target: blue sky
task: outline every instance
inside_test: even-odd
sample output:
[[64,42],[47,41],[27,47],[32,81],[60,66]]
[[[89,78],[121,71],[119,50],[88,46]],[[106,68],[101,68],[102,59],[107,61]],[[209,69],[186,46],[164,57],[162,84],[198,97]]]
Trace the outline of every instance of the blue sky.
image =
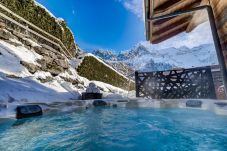
[[142,7],[143,5],[142,0],[35,0],[43,5],[51,12],[57,17],[61,17],[66,21],[73,32],[75,36],[76,41],[81,48],[87,51],[91,51],[100,48],[105,49],[109,49],[117,52],[118,51],[126,50],[131,48],[139,42],[145,40],[144,30],[144,22],[142,16],[143,11]]

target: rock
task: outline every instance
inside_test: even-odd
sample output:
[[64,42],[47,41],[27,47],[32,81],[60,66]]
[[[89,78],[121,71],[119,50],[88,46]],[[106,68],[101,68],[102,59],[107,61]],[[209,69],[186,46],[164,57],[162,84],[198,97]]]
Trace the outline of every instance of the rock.
[[54,59],[57,59],[58,58],[56,54],[53,52],[49,51],[49,56]]
[[12,103],[18,101],[16,99],[8,95],[8,103]]
[[117,108],[117,104],[113,104],[112,106],[113,108]]
[[3,29],[7,26],[6,25],[3,21],[0,21],[0,28]]
[[65,60],[55,59],[54,62],[58,65],[64,68],[64,69],[68,69],[69,67],[69,65],[67,61]]
[[46,71],[49,69],[47,68],[51,68],[53,63],[53,59],[47,56],[45,56],[41,59],[38,59],[37,62],[38,63],[42,66],[41,67],[40,66],[41,70]]
[[188,100],[186,103],[186,107],[192,107],[201,108],[202,104],[202,101],[200,100]]
[[87,102],[78,100],[72,103],[75,105],[78,106],[85,106],[87,104],[85,103]]
[[27,68],[29,72],[33,74],[38,70],[39,70],[39,67],[31,63],[28,63],[24,61],[20,61],[20,64]]
[[[0,111],[2,109],[6,109],[7,107],[7,105],[5,104],[0,104]],[[1,100],[0,99],[0,101],[1,101]]]
[[85,89],[84,85],[83,85],[79,83],[77,86],[78,89]]
[[78,79],[73,79],[61,76],[60,77],[65,81],[71,83],[74,85],[78,85],[79,83]]
[[48,50],[47,50],[43,48],[38,46],[34,46],[33,48],[35,52],[43,56],[49,56]]
[[46,63],[48,64],[52,64],[54,60],[55,59],[50,58],[52,57],[44,56],[43,58]]
[[6,42],[10,44],[15,46],[16,47],[23,46],[23,44],[17,41],[7,40]]
[[32,48],[33,47],[42,47],[38,44],[37,40],[31,37],[25,38],[27,37],[23,37],[22,40],[24,45]]
[[47,64],[43,58],[41,59],[37,59],[36,61],[39,65],[40,63],[40,69],[43,71],[47,71]]
[[55,66],[51,65],[47,65],[47,71],[50,72],[52,76],[56,76],[60,74],[60,73],[65,71],[64,70],[62,67],[54,65]]
[[105,101],[101,100],[95,100],[93,103],[93,104],[95,107],[102,106],[107,106],[107,103]]
[[15,79],[20,79],[21,77],[14,75],[10,74],[5,76],[8,78]]
[[5,40],[9,40],[9,39],[13,38],[13,36],[9,31],[2,29],[0,31],[0,38]]
[[95,84],[96,83],[91,82],[90,84],[89,82],[89,85],[87,89],[86,88],[86,93],[100,93],[100,91]]
[[213,103],[219,106],[220,107],[226,107],[227,105],[227,103],[225,102],[215,102],[217,103]]
[[44,56],[43,59],[43,61],[47,63],[48,64],[52,64],[54,60],[55,59],[50,58],[52,57]]
[[16,109],[16,118],[19,119],[31,117],[37,116],[41,116],[43,114],[42,109],[39,105],[29,105],[27,106],[18,106]]
[[49,77],[44,78],[46,79],[38,78],[38,80],[43,83],[49,82],[53,80],[53,78],[48,76]]
[[64,60],[67,58],[61,55],[57,55],[57,59]]

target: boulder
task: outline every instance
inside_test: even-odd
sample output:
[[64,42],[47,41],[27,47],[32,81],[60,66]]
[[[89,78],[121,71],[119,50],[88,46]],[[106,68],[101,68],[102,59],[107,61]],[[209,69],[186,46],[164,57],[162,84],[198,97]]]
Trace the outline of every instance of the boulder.
[[78,100],[74,102],[73,101],[73,105],[80,106],[85,106],[87,104],[85,103],[87,102]]
[[0,24],[0,28],[3,29],[7,26],[6,25],[1,19]]
[[49,82],[53,80],[53,78],[48,76],[44,79],[42,78],[38,78],[39,81],[43,83]]
[[9,39],[13,38],[13,36],[9,31],[2,29],[0,29],[0,38],[5,40],[9,40]]
[[[0,103],[0,112],[2,108],[3,109],[6,109],[7,108],[7,104],[4,104]],[[0,102],[2,101],[1,99]]]
[[65,71],[64,70],[62,67],[55,65],[51,64],[53,65],[48,64],[50,65],[47,65],[47,71],[51,73],[52,76],[56,76]]
[[58,58],[56,54],[53,52],[49,51],[49,56],[54,59],[57,59]]
[[54,60],[55,59],[50,58],[52,57],[44,56],[43,58],[46,63],[48,64],[52,64]]
[[15,46],[16,47],[23,46],[23,44],[17,41],[7,40],[5,41],[10,44]]
[[20,64],[27,68],[29,72],[33,74],[38,70],[39,70],[39,67],[31,63],[28,63],[24,61],[20,61]]
[[93,103],[93,104],[95,107],[102,106],[107,106],[107,103],[105,101],[101,100],[95,100]]
[[86,93],[100,93],[99,87],[98,89],[96,85],[96,84],[92,82],[90,83],[89,84],[89,85],[87,89],[86,88]]
[[18,119],[29,118],[27,117],[41,116],[43,114],[42,109],[39,105],[28,105],[26,106],[18,106],[16,109],[16,118]]
[[58,65],[64,68],[64,69],[68,69],[69,67],[69,65],[67,61],[65,60],[55,59],[54,62]]
[[39,46],[34,46],[33,48],[35,52],[43,56],[49,56],[48,50],[45,49]]
[[78,85],[80,82],[79,83],[78,79],[73,79],[61,76],[60,77],[65,81],[71,83],[74,85]]
[[202,106],[202,101],[200,100],[188,100],[186,103],[186,107],[188,107],[201,108]]

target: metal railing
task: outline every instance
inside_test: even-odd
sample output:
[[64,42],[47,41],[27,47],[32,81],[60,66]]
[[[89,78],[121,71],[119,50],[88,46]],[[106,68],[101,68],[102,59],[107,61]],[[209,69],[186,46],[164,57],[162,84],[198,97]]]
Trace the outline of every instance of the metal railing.
[[[61,40],[45,31],[33,24],[28,21],[20,16],[16,14],[9,9],[4,6],[4,5],[0,3],[0,8],[9,13],[12,15],[25,23],[27,24],[25,25],[23,25],[10,17],[0,12],[0,16],[9,21],[31,33],[43,39],[56,46],[60,48],[60,49],[64,54],[67,58],[68,56],[72,57],[71,53],[68,50],[62,42]],[[43,34],[48,36],[57,41],[59,43],[54,42],[54,41],[49,39],[42,35],[27,27],[30,26],[37,30]],[[66,50],[67,54],[65,52]]]

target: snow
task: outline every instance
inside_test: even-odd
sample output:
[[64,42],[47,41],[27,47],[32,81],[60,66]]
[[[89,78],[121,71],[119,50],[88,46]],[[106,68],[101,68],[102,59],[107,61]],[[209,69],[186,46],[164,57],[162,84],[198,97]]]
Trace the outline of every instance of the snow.
[[[19,46],[17,47],[8,43],[4,41],[0,41],[0,45],[1,49],[3,49],[9,53],[13,55],[19,59],[23,61],[25,61],[29,63],[32,63],[37,65],[36,61],[37,59],[41,59],[42,57],[42,56],[36,53],[32,50],[29,50],[23,46]],[[31,42],[35,45],[39,45],[34,43],[36,42]],[[14,41],[16,41],[15,39]]]
[[30,39],[26,38],[23,38],[23,40],[28,41],[31,45],[33,47],[42,47],[40,45]]
[[[52,75],[48,72],[42,71],[38,71],[34,74],[29,73],[25,67],[20,64],[20,61],[23,61],[37,65],[39,65],[36,61],[43,57],[32,50],[33,49],[29,50],[23,46],[20,42],[20,46],[15,46],[4,41],[0,39],[0,117],[15,117],[15,109],[17,105],[21,105],[25,103],[44,103],[63,102],[67,102],[80,99],[81,93],[85,91],[89,84],[91,82],[95,83],[101,90],[105,97],[110,97],[111,94],[117,98],[121,95],[127,96],[127,91],[121,89],[105,83],[97,81],[90,81],[87,79],[78,75],[75,68],[83,60],[74,58],[68,61],[70,65],[69,69],[56,77],[52,77]],[[79,87],[75,86],[70,83],[63,80],[62,77],[73,79],[79,81]],[[49,76],[52,80],[46,83],[42,83],[37,79],[45,79]],[[29,41],[35,46],[41,46],[33,41]],[[19,41],[12,39],[13,42],[19,44]],[[8,75],[13,75],[16,77],[8,77]],[[6,109],[2,108],[6,105]]]
[[[3,45],[2,46],[2,41],[0,41],[0,53],[1,51],[0,60],[0,72],[7,73],[5,74],[12,75],[16,75],[20,77],[29,76],[30,74],[27,69],[20,64],[20,60],[15,54],[14,55],[12,51],[9,51],[9,49]],[[11,47],[12,49],[14,48],[12,47]]]
[[48,72],[40,71],[38,71],[34,74],[34,78],[35,77],[39,79],[46,79],[48,77],[52,77],[52,75]]
[[39,3],[35,0],[36,1],[34,1],[36,5],[44,9],[45,9],[45,11],[49,13],[53,18],[56,18],[46,7]]
[[[129,66],[134,70],[145,71],[170,70],[174,68],[189,68],[207,66],[214,65],[218,65],[218,61],[215,46],[213,40],[209,22],[205,22],[197,27],[190,33],[182,33],[176,36],[158,44],[150,44],[150,42],[142,42],[138,43],[135,47],[130,50],[124,51],[119,53],[115,55],[115,54],[103,51],[98,51],[97,54],[104,60],[111,63],[112,60],[116,60]],[[121,70],[117,67],[116,68],[117,70]]]

